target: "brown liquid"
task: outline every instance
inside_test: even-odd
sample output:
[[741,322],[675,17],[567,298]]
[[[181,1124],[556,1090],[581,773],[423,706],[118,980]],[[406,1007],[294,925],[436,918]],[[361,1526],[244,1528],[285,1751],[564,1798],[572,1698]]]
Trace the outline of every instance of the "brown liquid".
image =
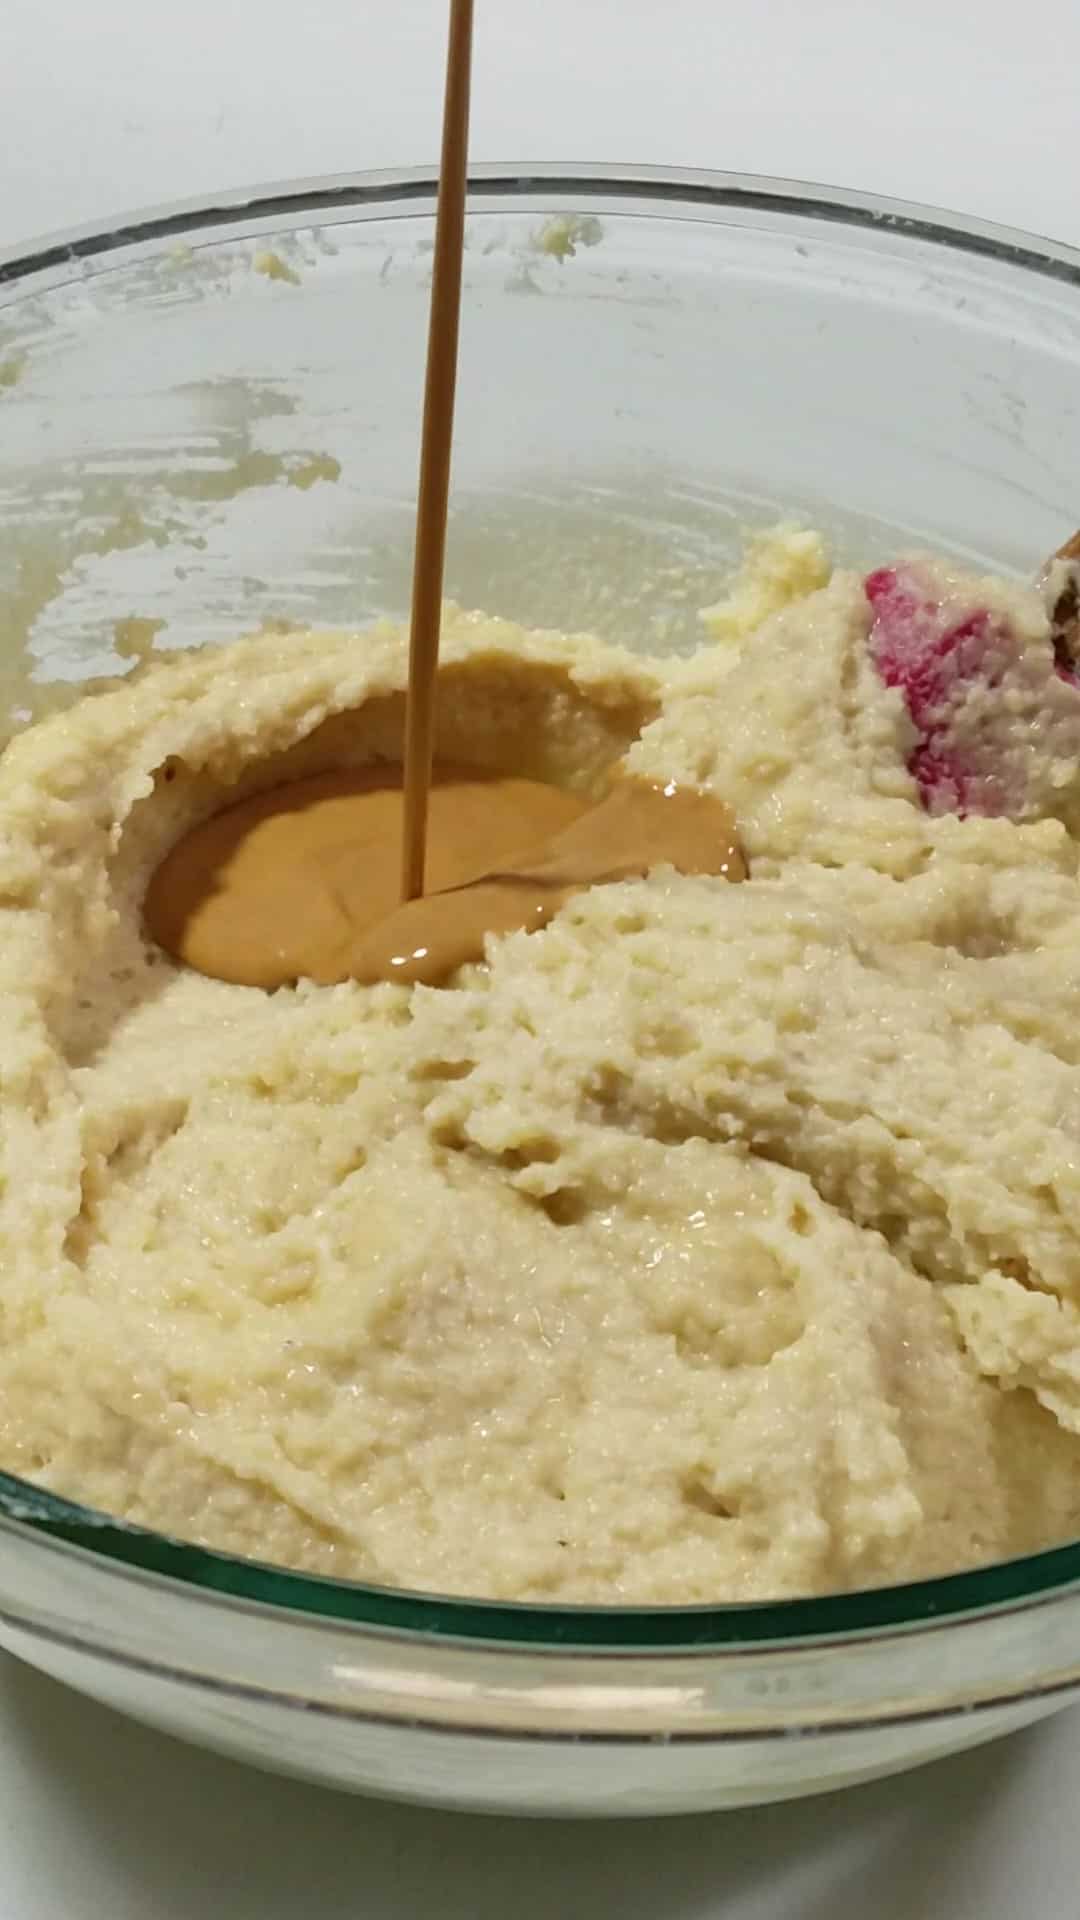
[[626,778],[593,808],[559,788],[482,770],[447,766],[434,769],[429,816],[429,873],[434,892],[398,906],[397,857],[402,813],[401,769],[388,767],[316,776],[253,797],[209,819],[181,840],[154,874],[146,899],[147,928],[162,947],[199,972],[234,982],[271,989],[304,977],[326,984],[345,980],[441,983],[463,963],[482,958],[485,934],[542,927],[571,895],[591,885],[642,875],[658,864],[739,880],[746,876],[729,808],[710,794]]

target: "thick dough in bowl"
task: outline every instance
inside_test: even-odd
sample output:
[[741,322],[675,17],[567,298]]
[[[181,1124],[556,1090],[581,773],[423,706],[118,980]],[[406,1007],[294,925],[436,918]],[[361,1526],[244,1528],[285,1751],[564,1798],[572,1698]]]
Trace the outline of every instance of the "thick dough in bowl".
[[842,573],[741,636],[713,612],[718,642],[677,663],[451,612],[445,626],[440,751],[598,792],[612,766],[713,785],[737,815],[753,877],[742,886],[665,871],[577,896],[544,932],[501,939],[449,989],[301,985],[267,994],[182,972],[145,939],[140,908],[149,872],[186,826],[231,798],[290,775],[399,756],[406,657],[402,634],[264,636],[155,667],[18,737],[0,762],[0,1234],[0,1466],[110,1513],[215,1547],[337,1575],[449,1592],[547,1600],[684,1603],[810,1593],[938,1573],[1059,1541],[1080,1528],[1080,928],[1068,699],[1057,696],[1054,762],[1023,757],[1048,638],[1034,599],[950,578],[941,595],[990,594],[1019,651],[1004,685],[1011,760],[1027,782],[1022,817],[962,817],[921,804],[912,710],[876,668],[863,583]]

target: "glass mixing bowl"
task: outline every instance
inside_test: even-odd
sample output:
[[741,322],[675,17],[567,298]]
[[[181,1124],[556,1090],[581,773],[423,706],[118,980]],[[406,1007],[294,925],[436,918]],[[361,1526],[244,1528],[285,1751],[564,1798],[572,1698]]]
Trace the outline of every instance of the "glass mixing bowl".
[[[1058,245],[896,203],[729,175],[482,169],[472,179],[448,594],[532,624],[591,628],[648,649],[688,647],[738,548],[740,529],[788,514],[826,527],[842,561],[876,563],[913,542],[1028,575],[1080,517],[1075,455],[1080,404],[1080,255]],[[263,1765],[346,1786],[468,1807],[558,1813],[652,1813],[765,1801],[855,1781],[980,1741],[1049,1711],[1080,1692],[1080,1544],[940,1581],[782,1604],[654,1610],[492,1605],[327,1581],[185,1547],[0,1477],[0,1642],[35,1665],[145,1720]],[[15,725],[148,650],[220,639],[268,620],[354,623],[407,608],[434,181],[418,173],[300,184],[67,236],[0,265],[0,693]]]

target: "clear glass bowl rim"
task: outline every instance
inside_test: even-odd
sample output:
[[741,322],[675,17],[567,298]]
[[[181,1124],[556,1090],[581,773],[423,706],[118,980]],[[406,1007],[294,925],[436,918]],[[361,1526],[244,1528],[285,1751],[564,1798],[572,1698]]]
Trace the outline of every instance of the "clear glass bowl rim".
[[[564,1606],[476,1600],[328,1579],[214,1551],[123,1523],[0,1471],[0,1534],[15,1551],[21,1529],[93,1556],[123,1578],[160,1580],[196,1591],[205,1602],[265,1606],[343,1627],[419,1636],[429,1641],[483,1641],[521,1650],[638,1649],[655,1654],[809,1644],[915,1629],[960,1616],[984,1615],[1049,1604],[1080,1587],[1080,1542],[933,1580],[809,1598],[695,1607]],[[990,260],[1080,289],[1080,249],[1019,230],[912,202],[770,176],[650,167],[552,165],[472,165],[468,176],[471,201],[544,202],[626,202],[627,214],[699,217],[733,210],[891,234]],[[375,218],[411,205],[419,218],[433,215],[438,176],[431,167],[327,176],[224,192],[209,200],[182,201],[44,237],[38,242],[0,252],[0,289],[46,277],[50,287],[79,277],[86,264],[124,250],[242,227]]]

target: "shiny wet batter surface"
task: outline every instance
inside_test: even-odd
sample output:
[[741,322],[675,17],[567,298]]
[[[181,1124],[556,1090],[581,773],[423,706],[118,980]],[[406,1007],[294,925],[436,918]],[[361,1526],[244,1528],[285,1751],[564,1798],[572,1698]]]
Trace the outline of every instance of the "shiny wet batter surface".
[[482,958],[486,936],[543,927],[574,893],[590,885],[639,876],[665,863],[683,871],[745,877],[731,811],[711,794],[625,777],[594,807],[550,784],[467,767],[435,766],[428,806],[428,893],[402,906],[398,902],[403,805],[401,768],[390,765],[293,781],[222,811],[183,837],[154,874],[145,898],[148,931],[174,957],[214,978],[270,989],[305,977],[327,985],[345,980],[443,983],[459,966]]

